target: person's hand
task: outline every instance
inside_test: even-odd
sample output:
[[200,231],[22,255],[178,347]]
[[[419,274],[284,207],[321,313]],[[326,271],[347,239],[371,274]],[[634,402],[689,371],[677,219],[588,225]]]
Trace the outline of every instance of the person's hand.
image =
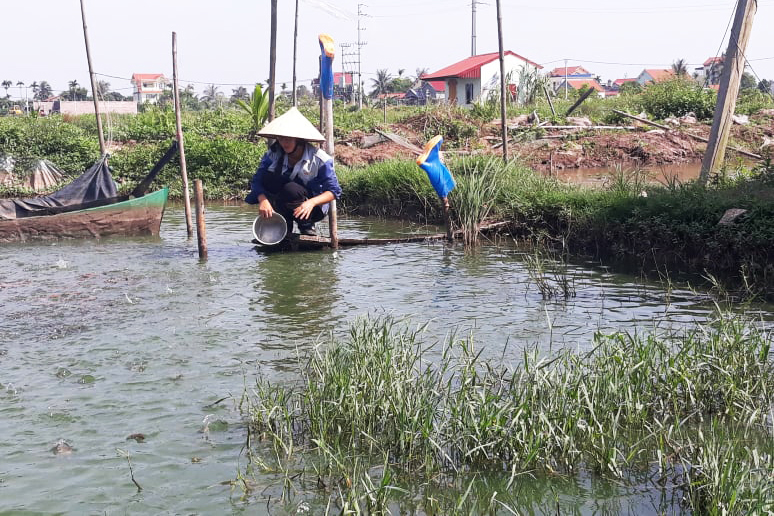
[[273,215],[274,211],[270,202],[268,199],[265,199],[259,202],[259,212],[261,217],[265,218],[269,218]]
[[315,203],[310,200],[306,200],[294,210],[293,214],[296,219],[303,220],[310,218],[311,213],[315,206]]

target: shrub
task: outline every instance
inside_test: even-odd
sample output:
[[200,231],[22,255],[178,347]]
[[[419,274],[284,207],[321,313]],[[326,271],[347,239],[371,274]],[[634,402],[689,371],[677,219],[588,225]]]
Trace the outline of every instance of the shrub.
[[656,119],[664,119],[671,116],[680,117],[692,112],[700,119],[708,119],[712,117],[716,100],[716,96],[713,90],[705,90],[692,81],[681,78],[675,78],[670,80],[648,85],[640,96],[639,100],[644,110]]

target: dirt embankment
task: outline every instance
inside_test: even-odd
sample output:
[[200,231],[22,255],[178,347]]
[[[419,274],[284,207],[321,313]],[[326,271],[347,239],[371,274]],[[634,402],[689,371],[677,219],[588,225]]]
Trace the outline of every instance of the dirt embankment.
[[[688,118],[664,123],[671,127],[668,131],[637,123],[635,129],[617,130],[585,128],[567,129],[548,129],[525,125],[512,129],[509,151],[535,169],[543,171],[569,169],[606,167],[617,164],[648,167],[701,161],[707,144],[689,135],[708,138],[711,125],[692,121]],[[348,166],[361,166],[394,158],[411,159],[416,155],[406,147],[385,139],[379,143],[372,143],[378,136],[355,131],[336,142],[336,160]],[[766,110],[750,117],[748,124],[732,126],[729,144],[756,154],[763,152],[762,146],[769,142],[769,149],[774,151],[774,110]],[[493,122],[481,126],[475,136],[455,141],[445,141],[444,150],[449,153],[501,155],[499,124]],[[421,147],[426,142],[419,122],[413,120],[408,123],[387,125],[383,131],[399,135],[413,145]],[[508,127],[515,127],[519,121],[511,120]],[[730,150],[726,154],[732,156],[737,154]]]

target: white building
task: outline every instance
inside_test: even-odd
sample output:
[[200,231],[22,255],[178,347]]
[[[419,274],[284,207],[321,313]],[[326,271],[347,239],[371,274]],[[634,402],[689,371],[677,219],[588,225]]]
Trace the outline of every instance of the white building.
[[136,73],[132,75],[131,83],[134,87],[134,92],[133,94],[135,102],[139,104],[144,104],[145,102],[156,103],[161,96],[165,86],[171,82],[162,74],[142,74]]
[[[487,99],[490,93],[494,92],[499,96],[500,82],[500,70],[499,53],[495,52],[470,57],[432,73],[423,75],[421,79],[426,81],[441,80],[445,81],[445,97],[449,103],[465,106],[470,106],[474,103]],[[543,67],[511,51],[504,51],[504,65],[505,75],[508,80],[508,88],[513,95],[518,88],[518,82],[520,74],[525,67],[528,72],[532,73]]]

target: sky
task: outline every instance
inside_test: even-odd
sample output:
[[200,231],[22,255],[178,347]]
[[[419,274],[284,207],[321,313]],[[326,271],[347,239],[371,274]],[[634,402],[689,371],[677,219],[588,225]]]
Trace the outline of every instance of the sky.
[[[737,1],[733,0],[590,0],[582,3],[575,0],[527,1],[501,0],[504,47],[550,70],[557,67],[581,65],[604,81],[636,76],[645,68],[669,68],[677,59],[686,59],[690,69],[725,51]],[[251,86],[269,79],[270,0],[84,0],[93,67],[98,80],[107,80],[115,91],[131,95],[130,79],[133,73],[162,73],[172,78],[171,34],[177,32],[179,81],[182,88],[191,83],[199,94],[211,83],[228,96],[240,85]],[[496,0],[299,0],[297,82],[309,86],[318,73],[319,33],[329,33],[337,43],[333,71],[342,71],[343,62],[356,62],[355,51],[360,23],[360,69],[365,89],[370,92],[377,70],[385,69],[392,75],[415,76],[419,68],[432,72],[472,55],[472,1],[476,2],[476,54],[498,52]],[[37,0],[33,3],[16,0],[1,0],[4,23],[0,35],[0,80],[11,80],[14,85],[6,92],[16,99],[26,95],[16,82],[48,81],[56,93],[67,89],[70,80],[90,89],[79,0]],[[759,0],[746,56],[757,79],[774,79],[774,0]],[[295,0],[278,0],[277,87],[292,85]],[[357,68],[355,64],[346,64],[348,70]],[[352,44],[344,50],[339,44]]]

